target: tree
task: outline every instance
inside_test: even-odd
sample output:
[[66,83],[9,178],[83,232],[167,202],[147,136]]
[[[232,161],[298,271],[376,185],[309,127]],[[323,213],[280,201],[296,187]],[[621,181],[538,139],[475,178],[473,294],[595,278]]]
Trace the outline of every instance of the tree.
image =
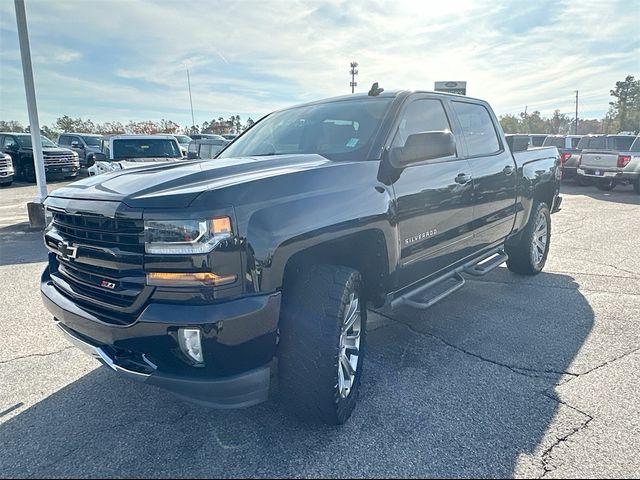
[[249,128],[254,125],[255,121],[250,117],[249,117],[246,122],[245,126],[244,127],[245,130]]
[[25,129],[19,122],[15,121],[8,121],[0,120],[0,131],[5,132],[9,132],[24,133]]
[[561,134],[565,135],[570,133],[572,121],[572,118],[556,109],[553,114],[553,115],[549,121],[549,129],[548,133],[557,134]]
[[618,81],[614,90],[609,93],[616,99],[610,103],[609,115],[612,119],[612,124],[617,123],[619,131],[627,131],[640,132],[640,80],[635,80],[634,76],[628,75],[624,81]]
[[[505,133],[513,134],[517,133],[521,133],[523,130],[521,126],[521,122],[519,118],[515,115],[511,114],[507,114],[499,117],[500,123]],[[247,129],[249,126],[249,120],[253,122],[250,118],[247,122]]]

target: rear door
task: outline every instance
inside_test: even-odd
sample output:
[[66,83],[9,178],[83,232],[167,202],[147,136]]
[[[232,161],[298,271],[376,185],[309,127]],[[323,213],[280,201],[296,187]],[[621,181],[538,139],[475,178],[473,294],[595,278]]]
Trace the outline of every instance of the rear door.
[[[449,157],[427,161],[404,168],[393,185],[396,198],[396,209],[401,248],[398,288],[405,287],[454,263],[465,256],[472,234],[471,230],[472,214],[472,178],[468,161],[464,157],[464,150],[459,150],[457,154]],[[391,146],[403,146],[409,135],[427,131],[451,130],[457,137],[457,127],[448,117],[442,100],[435,96],[421,95],[415,97],[403,107]]]
[[461,129],[463,139],[466,145],[467,157],[473,178],[473,234],[472,246],[477,250],[502,241],[512,231],[516,210],[516,182],[517,176],[515,159],[502,142],[497,125],[497,120],[485,104],[453,99],[451,105]]

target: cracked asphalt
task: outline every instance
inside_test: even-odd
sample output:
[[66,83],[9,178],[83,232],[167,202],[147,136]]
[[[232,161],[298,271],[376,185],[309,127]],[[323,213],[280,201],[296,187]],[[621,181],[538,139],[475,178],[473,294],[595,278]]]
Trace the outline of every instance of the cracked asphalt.
[[131,383],[117,377],[60,339],[39,299],[38,282],[47,257],[39,235],[25,229],[24,202],[34,195],[35,187],[20,185],[0,191],[0,282],[3,298],[0,324],[0,477],[489,477],[636,477],[640,471],[640,259],[640,198],[627,187],[604,193],[589,187],[565,186],[563,210],[553,217],[551,252],[545,272],[535,277],[518,277],[501,268],[480,279],[470,279],[465,288],[423,313],[405,309],[370,312],[368,346],[360,403],[348,424],[340,428],[304,424],[291,417],[275,400],[246,410],[220,411],[197,408],[153,387]]

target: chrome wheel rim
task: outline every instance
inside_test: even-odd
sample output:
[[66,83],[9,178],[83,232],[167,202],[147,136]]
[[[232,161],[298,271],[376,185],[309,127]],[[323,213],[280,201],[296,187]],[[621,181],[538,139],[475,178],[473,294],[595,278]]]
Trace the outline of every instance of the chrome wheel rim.
[[531,251],[531,257],[535,266],[539,266],[543,261],[547,246],[548,238],[548,229],[547,218],[543,212],[539,212],[534,229]]
[[345,309],[341,329],[338,358],[338,390],[342,398],[347,398],[350,394],[354,385],[358,365],[361,335],[361,313],[358,295],[353,292]]

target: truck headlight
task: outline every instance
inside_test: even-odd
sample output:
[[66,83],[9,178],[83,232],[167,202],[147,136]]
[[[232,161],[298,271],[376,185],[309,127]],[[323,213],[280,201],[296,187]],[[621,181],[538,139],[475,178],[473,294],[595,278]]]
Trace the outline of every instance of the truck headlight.
[[204,220],[145,220],[145,252],[151,254],[200,254],[210,252],[217,244],[226,239],[231,238],[232,234],[230,218],[225,216]]

